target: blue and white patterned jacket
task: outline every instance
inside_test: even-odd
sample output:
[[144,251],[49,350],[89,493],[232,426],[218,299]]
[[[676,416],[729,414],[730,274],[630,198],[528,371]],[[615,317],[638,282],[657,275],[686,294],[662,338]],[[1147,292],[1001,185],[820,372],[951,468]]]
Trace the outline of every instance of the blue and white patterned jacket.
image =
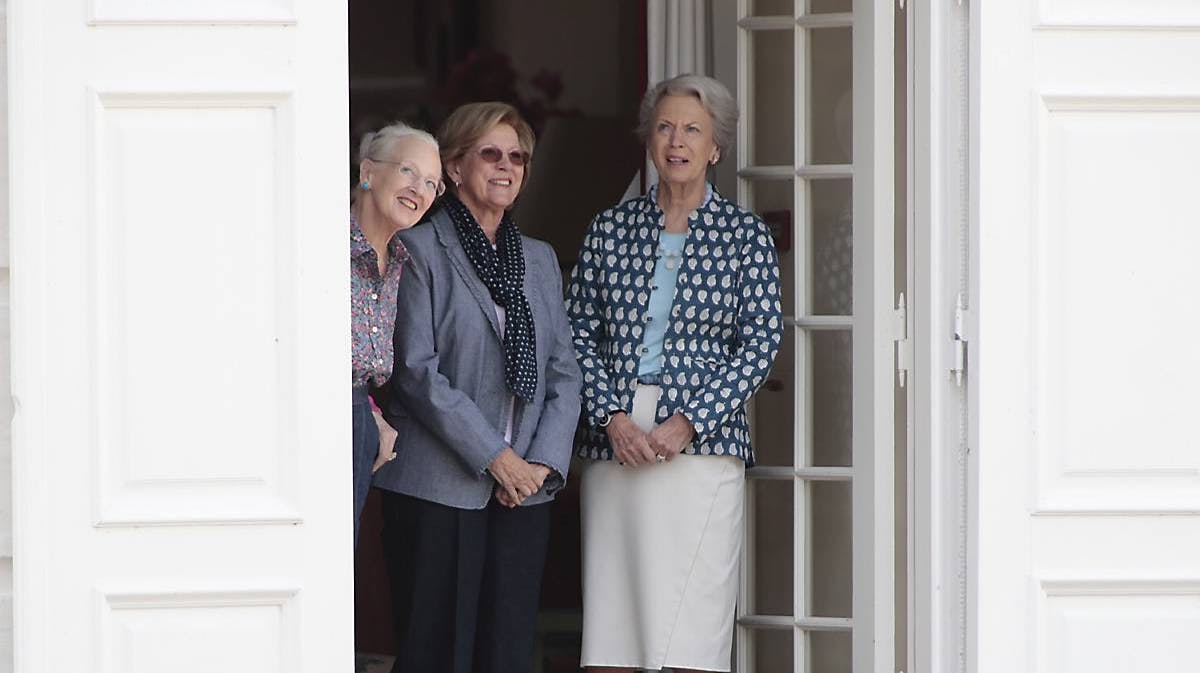
[[[691,215],[662,355],[662,392],[655,422],[661,423],[679,410],[692,422],[697,436],[685,452],[703,455],[731,455],[754,464],[744,406],[769,374],[782,340],[781,289],[776,251],[766,223],[710,188],[706,202]],[[587,233],[567,292],[567,309],[583,379],[585,432],[579,456],[594,459],[612,459],[612,452],[605,430],[598,425],[611,409],[631,409],[663,215],[652,189],[649,195],[631,199],[596,216]]]

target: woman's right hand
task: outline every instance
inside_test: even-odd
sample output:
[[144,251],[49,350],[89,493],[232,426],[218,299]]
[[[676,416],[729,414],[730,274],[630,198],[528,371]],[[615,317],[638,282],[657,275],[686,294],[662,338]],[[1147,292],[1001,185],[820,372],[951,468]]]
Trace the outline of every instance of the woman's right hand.
[[489,471],[500,487],[504,489],[509,501],[518,505],[526,498],[538,492],[545,477],[540,471],[520,457],[511,447],[506,447],[493,461],[489,467]]
[[656,456],[649,443],[648,434],[640,428],[623,412],[619,412],[613,415],[606,429],[616,460],[625,465],[636,466],[646,464],[654,464],[657,460]]

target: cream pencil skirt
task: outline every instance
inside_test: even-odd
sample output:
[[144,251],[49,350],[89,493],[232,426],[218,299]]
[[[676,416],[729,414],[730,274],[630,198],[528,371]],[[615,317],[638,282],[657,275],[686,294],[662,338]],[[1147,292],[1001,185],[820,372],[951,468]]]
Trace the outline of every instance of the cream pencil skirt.
[[[615,461],[594,461],[584,469],[582,485],[583,579],[583,618],[582,666],[611,666],[658,670],[669,667],[729,672],[742,534],[744,463],[735,457],[680,455],[668,462],[638,467],[623,467]],[[630,418],[643,430],[652,428],[660,387],[638,385]]]

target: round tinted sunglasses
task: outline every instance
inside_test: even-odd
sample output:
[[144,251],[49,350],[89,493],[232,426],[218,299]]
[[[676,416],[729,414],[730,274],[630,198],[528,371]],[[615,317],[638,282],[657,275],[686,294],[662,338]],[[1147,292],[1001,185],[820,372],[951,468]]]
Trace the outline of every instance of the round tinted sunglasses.
[[[498,163],[506,155],[500,148],[488,145],[479,148],[478,153],[481,159],[488,163]],[[515,149],[508,152],[507,155],[510,163],[515,166],[523,166],[530,160],[530,154],[523,150]]]

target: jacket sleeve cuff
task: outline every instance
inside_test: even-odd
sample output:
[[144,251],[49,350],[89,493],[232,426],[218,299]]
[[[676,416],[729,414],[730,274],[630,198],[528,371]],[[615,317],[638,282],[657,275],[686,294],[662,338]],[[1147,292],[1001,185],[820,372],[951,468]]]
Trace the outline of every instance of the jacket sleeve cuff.
[[509,447],[508,443],[502,441],[500,445],[492,451],[486,455],[485,462],[480,466],[476,466],[476,472],[479,477],[488,476],[490,466],[495,460],[505,449]]
[[606,424],[605,421],[610,418],[612,414],[622,412],[629,413],[613,400],[609,395],[604,394],[594,398],[587,403],[587,417],[590,425],[595,429],[602,430]]
[[680,411],[691,424],[695,432],[694,442],[701,443],[707,437],[716,430],[720,420],[714,412],[705,406],[691,401]]
[[552,496],[566,486],[566,476],[553,466],[545,463],[534,461],[535,463],[543,465],[548,468],[550,472],[543,483],[542,488],[543,492],[548,496]]

